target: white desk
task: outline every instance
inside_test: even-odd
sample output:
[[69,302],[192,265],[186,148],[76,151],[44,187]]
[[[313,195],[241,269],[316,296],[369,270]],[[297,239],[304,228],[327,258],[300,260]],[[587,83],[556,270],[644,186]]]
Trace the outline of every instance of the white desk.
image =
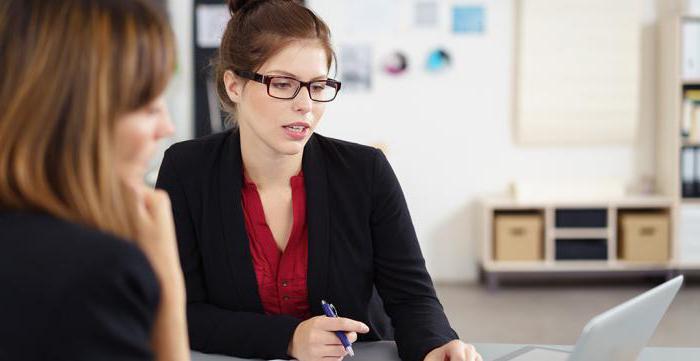
[[[381,342],[357,343],[352,345],[356,355],[355,357],[347,357],[343,360],[352,361],[400,361],[397,352],[395,342],[383,341]],[[651,347],[643,349],[638,361],[695,361],[700,360],[700,347],[696,348],[677,348]],[[500,344],[478,343],[475,346],[485,361],[492,361],[516,350],[526,345],[512,344]],[[244,359],[226,356],[205,354],[194,351],[192,353],[192,361],[263,361],[261,360]],[[564,349],[568,349],[571,347],[563,346],[549,346]]]

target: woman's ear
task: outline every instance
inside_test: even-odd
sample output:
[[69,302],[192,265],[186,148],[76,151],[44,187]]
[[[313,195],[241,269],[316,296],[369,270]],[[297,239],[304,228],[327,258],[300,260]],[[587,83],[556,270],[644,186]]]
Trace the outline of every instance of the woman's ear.
[[241,102],[241,96],[243,88],[243,81],[238,77],[230,70],[226,70],[224,74],[223,79],[226,91],[229,98],[232,102],[237,103]]

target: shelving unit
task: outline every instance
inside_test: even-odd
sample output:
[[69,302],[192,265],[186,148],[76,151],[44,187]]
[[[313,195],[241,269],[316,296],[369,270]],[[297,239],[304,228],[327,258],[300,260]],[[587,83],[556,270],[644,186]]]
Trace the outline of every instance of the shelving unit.
[[679,237],[679,229],[688,226],[688,220],[680,218],[680,213],[690,208],[700,209],[700,198],[683,198],[681,188],[681,154],[683,147],[700,145],[685,141],[681,135],[682,111],[684,91],[690,89],[700,89],[700,78],[684,79],[682,75],[682,27],[685,22],[700,22],[700,16],[686,16],[680,15],[660,20],[657,45],[658,62],[658,70],[657,75],[658,93],[656,144],[656,186],[658,193],[672,199],[671,215],[674,238],[673,243],[677,245],[673,254],[673,267],[679,271],[695,271],[700,270],[700,260],[682,261],[679,253],[680,245],[684,240]]
[[[621,260],[617,253],[620,246],[618,225],[620,213],[629,212],[644,212],[664,215],[672,226],[674,202],[671,198],[660,197],[636,197],[617,200],[574,202],[532,202],[524,203],[507,197],[482,199],[481,204],[481,263],[482,271],[489,288],[497,288],[500,278],[515,277],[525,275],[564,275],[589,277],[623,272],[647,275],[671,276],[675,273],[673,233],[673,227],[668,227],[669,259],[664,262],[636,262]],[[524,261],[500,260],[496,257],[494,250],[496,242],[496,218],[504,214],[511,215],[515,214],[538,215],[543,219],[544,229],[541,239],[544,251],[540,259]],[[557,258],[558,240],[577,240],[585,242],[586,240],[605,241],[605,257],[597,260],[583,259],[570,260]],[[598,224],[589,223],[579,227],[571,227],[563,226],[562,212],[582,212],[596,216]]]
[[[687,22],[700,22],[700,16],[676,16],[660,19],[657,40],[657,94],[656,161],[656,189],[658,196],[582,202],[534,202],[522,203],[510,198],[491,198],[482,200],[481,255],[481,267],[489,287],[497,287],[500,278],[523,275],[542,275],[546,277],[557,275],[570,275],[586,277],[623,274],[672,276],[679,272],[700,271],[700,198],[682,198],[681,179],[681,154],[684,147],[700,147],[697,141],[686,140],[681,134],[684,91],[691,89],[700,89],[700,78],[683,78],[682,73],[683,24]],[[622,260],[619,214],[634,210],[664,214],[668,247],[657,253],[661,261],[649,262],[633,262]],[[495,256],[494,246],[497,242],[495,219],[502,214],[519,214],[540,215],[544,226],[541,237],[541,257],[527,260],[509,260]],[[572,210],[593,209],[606,211],[607,223],[595,227],[557,227],[556,213],[560,210]],[[598,240],[597,260],[564,260],[557,256],[558,245],[564,244],[566,240]],[[581,242],[585,247],[592,245]]]

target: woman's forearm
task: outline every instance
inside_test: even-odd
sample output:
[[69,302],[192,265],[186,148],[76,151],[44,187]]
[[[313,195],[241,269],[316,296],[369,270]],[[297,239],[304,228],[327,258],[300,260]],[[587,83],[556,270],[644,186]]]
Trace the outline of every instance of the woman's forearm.
[[156,361],[186,361],[190,360],[190,350],[188,340],[184,293],[179,290],[178,287],[166,287],[162,287],[161,302],[157,312],[152,333],[152,345]]

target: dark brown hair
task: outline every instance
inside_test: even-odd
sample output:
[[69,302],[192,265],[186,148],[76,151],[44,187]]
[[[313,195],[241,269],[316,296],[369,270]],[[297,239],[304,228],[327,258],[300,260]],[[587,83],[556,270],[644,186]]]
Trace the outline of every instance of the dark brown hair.
[[113,165],[115,124],[120,116],[145,106],[163,92],[174,69],[174,40],[164,14],[143,0],[1,0],[0,5],[0,85],[0,208],[42,211],[67,220],[87,225],[128,238],[135,237],[135,213],[129,202],[131,193],[121,184]]
[[213,61],[215,68],[215,78],[218,96],[223,107],[229,114],[229,121],[232,122],[232,116],[236,109],[235,104],[228,97],[223,79],[227,70],[239,70],[256,71],[269,59],[288,45],[297,40],[318,40],[327,54],[327,64],[329,69],[335,58],[330,39],[330,31],[326,23],[311,10],[292,0],[228,0],[229,7],[232,18],[228,22],[217,57]]

